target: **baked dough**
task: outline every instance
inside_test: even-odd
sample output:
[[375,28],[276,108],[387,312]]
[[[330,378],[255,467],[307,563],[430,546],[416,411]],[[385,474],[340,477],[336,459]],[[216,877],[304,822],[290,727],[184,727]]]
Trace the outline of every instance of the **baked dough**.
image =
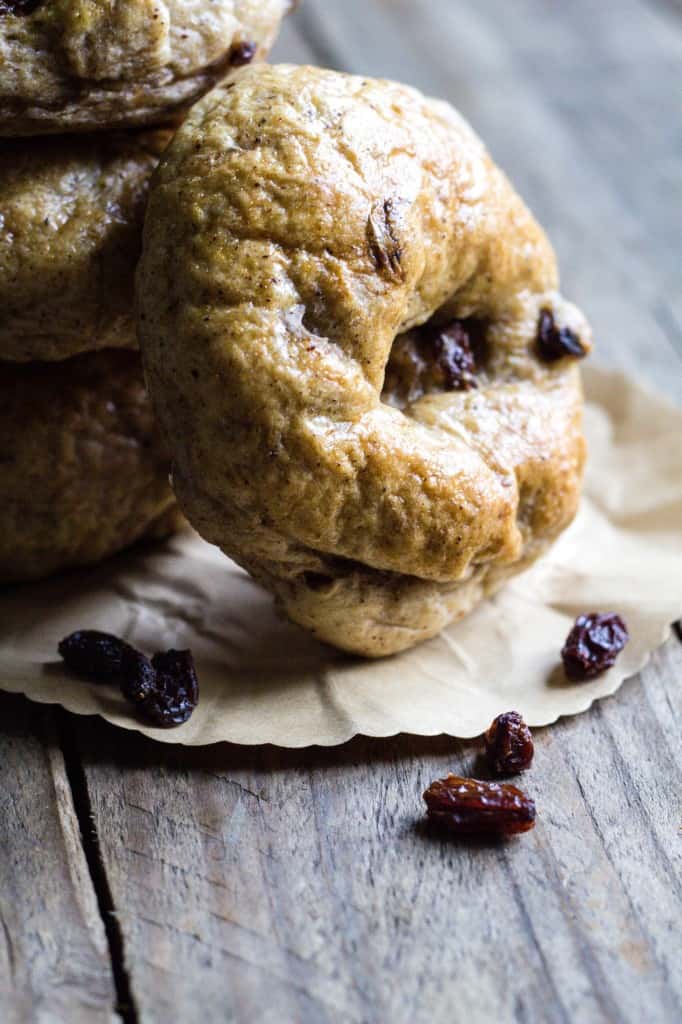
[[244,61],[263,58],[274,41],[281,19],[291,5],[288,0],[47,0],[5,0],[0,5],[0,135],[9,136],[94,130],[111,126],[157,124],[179,113]]
[[78,353],[100,348],[137,347],[133,310],[135,269],[141,246],[141,233],[149,179],[172,133],[158,131],[107,139],[103,137],[5,141],[0,147],[0,360],[61,360]]
[[196,106],[164,155],[150,195],[138,281],[139,332],[150,393],[173,455],[175,493],[192,524],[269,588],[290,617],[338,647],[372,657],[395,652],[433,635],[535,559],[570,522],[577,508],[584,457],[581,384],[575,358],[540,358],[539,326],[556,341],[569,336],[582,355],[591,347],[590,330],[580,312],[560,297],[554,253],[540,228],[466,122],[451,108],[400,85],[303,67],[251,67]]
[[0,364],[0,583],[36,579],[66,568],[95,563],[145,536],[164,536],[177,527],[180,519],[168,479],[168,463],[157,434],[143,382],[138,352],[104,351],[83,355],[59,364]]

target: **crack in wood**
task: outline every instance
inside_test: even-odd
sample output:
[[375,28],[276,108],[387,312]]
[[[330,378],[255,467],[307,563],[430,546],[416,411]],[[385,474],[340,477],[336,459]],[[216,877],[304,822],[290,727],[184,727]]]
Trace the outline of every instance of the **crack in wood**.
[[[680,896],[680,903],[682,903],[682,885],[674,861],[666,848],[661,842],[648,809],[643,801],[641,793],[632,783],[632,774],[628,764],[616,741],[605,715],[604,708],[599,704],[595,704],[594,717],[600,719],[604,730],[604,737],[611,748],[612,764],[617,768],[618,776],[630,783],[627,795],[628,804],[637,808],[640,819],[648,825],[647,832],[660,865],[669,879],[669,889]],[[576,769],[576,781],[588,814],[597,827],[594,815],[581,782],[579,771]],[[600,835],[605,855],[616,871],[617,869],[612,861],[610,848],[604,835]],[[626,898],[631,899],[628,893]]]
[[553,1002],[553,1007],[557,1010],[561,1020],[566,1024],[570,1024],[571,1017],[561,997],[560,989],[556,983],[554,975],[534,925],[532,916],[526,903],[520,886],[513,872],[506,852],[502,851],[501,862],[510,884],[511,894],[520,916],[523,927],[535,950],[542,968],[543,975]]
[[0,924],[4,936],[11,978],[14,979],[16,968],[16,961],[13,941],[11,931],[0,908]]
[[74,810],[79,826],[81,843],[105,932],[116,995],[115,1011],[124,1024],[139,1024],[140,1017],[133,997],[129,974],[125,964],[125,950],[123,934],[116,912],[102,854],[86,777],[72,732],[72,726],[65,712],[60,711],[59,741],[63,756],[67,780],[70,788]]

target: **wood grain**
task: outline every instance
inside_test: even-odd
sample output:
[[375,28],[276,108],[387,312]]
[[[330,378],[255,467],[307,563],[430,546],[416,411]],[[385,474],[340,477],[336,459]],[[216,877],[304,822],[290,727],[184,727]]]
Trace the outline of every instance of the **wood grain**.
[[24,699],[3,694],[0,744],[0,916],[0,1016],[5,1024],[24,1024],[28,1021],[66,1021],[76,1024],[114,1020],[114,983],[105,934],[81,842],[80,832],[52,713],[30,706]]
[[[0,764],[5,823],[0,871],[0,909],[9,943],[0,951],[0,1011],[3,1020],[105,1020],[117,1011],[130,1022],[411,1022],[638,1022],[676,1024],[682,1017],[682,753],[682,635],[672,637],[639,678],[583,716],[537,732],[536,765],[523,783],[539,804],[537,830],[506,845],[442,842],[423,831],[421,793],[430,780],[451,770],[481,774],[476,746],[445,739],[356,740],[333,750],[284,751],[272,748],[173,749],[118,732],[103,723],[70,719],[4,695]],[[576,0],[571,4],[499,0],[305,0],[277,46],[274,59],[305,61],[406,81],[453,101],[469,117],[550,232],[560,256],[566,292],[585,308],[596,327],[599,358],[633,371],[682,401],[682,90],[682,25],[675,0]]]
[[537,733],[536,766],[524,783],[540,807],[537,830],[508,845],[459,844],[431,839],[421,828],[421,793],[430,780],[451,771],[480,773],[476,747],[448,739],[356,740],[335,750],[294,752],[226,746],[189,750],[163,748],[141,738],[131,739],[122,758],[119,734],[98,723],[82,735],[81,751],[104,861],[120,917],[131,981],[141,1020],[166,1020],[179,1007],[181,1020],[195,1020],[196,997],[208,1019],[317,1021],[675,1021],[682,1015],[682,976],[679,965],[680,904],[682,761],[676,739],[682,714],[682,645],[672,639],[642,676],[590,713]]

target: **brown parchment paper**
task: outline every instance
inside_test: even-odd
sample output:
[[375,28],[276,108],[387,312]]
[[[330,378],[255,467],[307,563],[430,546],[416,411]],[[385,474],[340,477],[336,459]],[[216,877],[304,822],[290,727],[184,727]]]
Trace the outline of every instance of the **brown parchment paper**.
[[[385,736],[403,732],[471,737],[481,733],[497,713],[516,708],[534,727],[586,710],[595,699],[612,694],[626,677],[639,671],[682,612],[682,412],[618,374],[589,367],[584,374],[587,398],[586,428],[590,449],[585,498],[576,521],[546,558],[463,621],[412,651],[378,662],[363,661],[331,650],[275,616],[270,598],[221,553],[189,532],[161,547],[131,552],[97,568],[0,592],[0,686],[42,703],[58,703],[78,714],[99,714],[111,722],[166,742],[200,745],[222,741],[295,747],[339,744],[355,734]],[[200,705],[188,723],[169,732],[140,726],[114,688],[71,679],[55,655],[58,639],[76,628],[97,628],[120,634],[149,653],[172,646],[193,648],[201,685]],[[591,683],[568,684],[558,663],[558,652],[576,614],[592,610],[616,610],[626,618],[632,638],[613,670]]]

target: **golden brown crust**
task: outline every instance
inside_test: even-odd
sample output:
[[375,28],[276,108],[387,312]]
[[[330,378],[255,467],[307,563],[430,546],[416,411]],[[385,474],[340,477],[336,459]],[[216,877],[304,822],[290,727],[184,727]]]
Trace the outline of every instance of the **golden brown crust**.
[[[138,282],[140,336],[151,393],[173,454],[175,486],[185,512],[199,531],[244,565],[275,593],[289,615],[340,647],[371,655],[390,653],[431,635],[539,553],[571,521],[577,505],[584,456],[579,375],[568,359],[545,365],[537,357],[535,341],[540,310],[550,309],[559,327],[570,327],[588,350],[591,332],[579,312],[559,297],[554,255],[544,234],[467,124],[450,108],[402,86],[307,68],[248,68],[194,109],[162,161],[151,195]],[[447,324],[453,317],[485,324],[485,352],[476,391],[432,390],[406,398],[381,391],[394,340],[433,318]]]
[[142,225],[150,176],[172,134],[158,131],[106,138],[39,139],[4,142],[0,148],[0,359],[16,361],[61,360],[84,351],[102,348],[137,348],[134,319],[134,272],[141,246]]
[[143,383],[139,354],[121,351],[105,351],[84,355],[56,364],[0,364],[0,583],[41,578],[62,569],[94,563],[124,548],[143,536],[162,537],[178,527],[178,513],[168,480],[168,460],[162,450]]
[[289,8],[289,0],[118,0],[114,3],[97,0],[38,0],[30,4],[16,4],[16,12],[0,14],[0,136],[10,136],[94,130],[111,126],[157,124],[177,115],[233,70],[235,61],[245,56],[235,49],[246,42],[254,44],[253,59],[263,59],[274,41],[282,18]]

